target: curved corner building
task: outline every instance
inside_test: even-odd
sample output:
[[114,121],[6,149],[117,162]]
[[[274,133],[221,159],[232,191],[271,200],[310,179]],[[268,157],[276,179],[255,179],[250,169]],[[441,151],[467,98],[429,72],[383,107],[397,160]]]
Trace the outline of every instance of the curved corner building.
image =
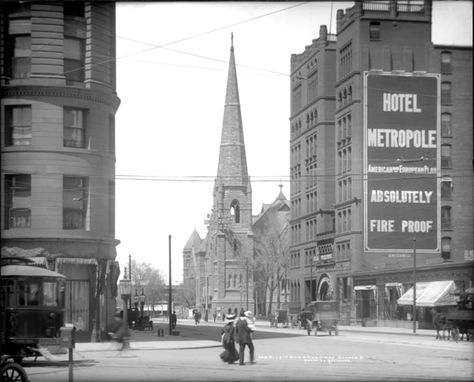
[[115,312],[115,286],[119,271],[116,263],[115,214],[115,136],[114,117],[120,102],[116,92],[115,33],[115,3],[71,2],[44,3],[23,1],[1,3],[1,38],[0,55],[1,77],[1,217],[2,253],[34,256],[37,262],[64,274],[68,279],[66,293],[66,321],[74,324],[78,330],[78,340],[99,338],[99,333],[106,332]]

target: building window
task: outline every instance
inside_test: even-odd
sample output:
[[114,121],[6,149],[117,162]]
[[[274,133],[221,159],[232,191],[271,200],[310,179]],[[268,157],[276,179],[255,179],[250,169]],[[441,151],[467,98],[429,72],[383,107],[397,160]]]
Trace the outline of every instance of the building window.
[[452,179],[449,177],[443,177],[441,183],[441,199],[444,200],[452,200],[452,189],[453,191]]
[[31,203],[31,175],[25,174],[13,174],[5,176],[5,208],[5,229],[20,228],[27,228],[31,227],[31,211],[30,207]]
[[85,64],[84,61],[84,41],[81,39],[66,37],[64,39],[64,74],[66,79],[66,83],[69,85],[84,81]]
[[64,176],[63,181],[63,229],[71,230],[78,229],[86,229],[86,219],[88,207],[88,180],[84,177]]
[[441,229],[444,230],[450,230],[451,228],[451,207],[449,206],[442,206],[441,211]]
[[85,113],[83,110],[79,109],[64,108],[63,119],[64,130],[63,131],[63,139],[64,147],[85,148],[85,124],[84,117]]
[[451,74],[452,72],[452,56],[450,52],[442,52],[441,55],[441,74]]
[[85,14],[84,11],[84,2],[78,1],[68,1],[64,3],[64,15],[67,17],[81,17],[83,18]]
[[[339,60],[339,74],[341,79],[345,77],[347,75],[352,71],[352,43],[350,42],[344,47],[340,50],[339,55],[340,56]],[[341,93],[339,93],[339,101],[341,101]],[[341,102],[339,102],[339,106],[341,106]]]
[[444,145],[441,145],[441,167],[444,168],[452,168],[452,152],[451,145],[446,144],[442,144]]
[[451,114],[449,113],[442,113],[441,116],[441,136],[444,137],[451,137],[452,135],[452,127]]
[[231,203],[230,212],[231,216],[235,217],[234,218],[234,222],[236,223],[240,223],[240,209],[239,202],[236,200],[235,200]]
[[6,120],[6,127],[5,146],[29,146],[32,142],[32,114],[31,105],[27,105],[25,106],[9,106],[5,108]]
[[370,22],[369,27],[369,37],[370,41],[376,41],[380,40],[380,22]]
[[451,238],[449,237],[444,237],[442,238],[441,247],[442,247],[441,252],[441,257],[446,260],[451,258]]
[[442,82],[441,85],[441,105],[450,105],[452,104],[451,93],[451,88],[452,90],[451,83],[449,82]]
[[20,35],[14,37],[14,48],[12,60],[12,77],[15,79],[28,78],[31,73],[31,35]]

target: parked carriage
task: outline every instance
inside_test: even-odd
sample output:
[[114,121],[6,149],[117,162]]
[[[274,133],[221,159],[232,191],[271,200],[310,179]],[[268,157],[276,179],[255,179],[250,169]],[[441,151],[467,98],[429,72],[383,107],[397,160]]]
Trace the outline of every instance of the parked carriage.
[[1,308],[0,343],[2,356],[8,356],[18,363],[25,357],[41,355],[41,347],[60,347],[61,343],[60,336],[60,329],[64,324],[65,304],[65,294],[66,278],[61,274],[35,266],[33,260],[13,257],[2,257],[1,276],[1,287],[0,298]]

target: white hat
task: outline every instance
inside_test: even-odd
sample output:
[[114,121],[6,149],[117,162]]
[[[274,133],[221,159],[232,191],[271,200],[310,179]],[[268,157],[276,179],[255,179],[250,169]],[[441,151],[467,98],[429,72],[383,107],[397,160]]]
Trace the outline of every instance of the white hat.
[[254,316],[253,312],[250,311],[246,311],[245,313],[245,317],[252,319]]
[[226,321],[227,323],[232,322],[234,321],[236,316],[234,315],[236,314],[227,314],[226,317]]

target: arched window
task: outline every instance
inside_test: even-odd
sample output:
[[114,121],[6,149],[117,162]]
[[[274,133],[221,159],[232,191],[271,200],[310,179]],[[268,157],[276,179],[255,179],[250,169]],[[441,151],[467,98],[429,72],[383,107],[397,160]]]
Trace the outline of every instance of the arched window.
[[349,86],[348,91],[348,102],[351,102],[352,100],[352,86]]
[[239,203],[237,200],[233,200],[233,201],[231,204],[230,212],[231,214],[234,218],[234,222],[236,223],[240,223],[240,208]]
[[237,288],[237,274],[234,274],[233,279],[233,287],[236,288]]

